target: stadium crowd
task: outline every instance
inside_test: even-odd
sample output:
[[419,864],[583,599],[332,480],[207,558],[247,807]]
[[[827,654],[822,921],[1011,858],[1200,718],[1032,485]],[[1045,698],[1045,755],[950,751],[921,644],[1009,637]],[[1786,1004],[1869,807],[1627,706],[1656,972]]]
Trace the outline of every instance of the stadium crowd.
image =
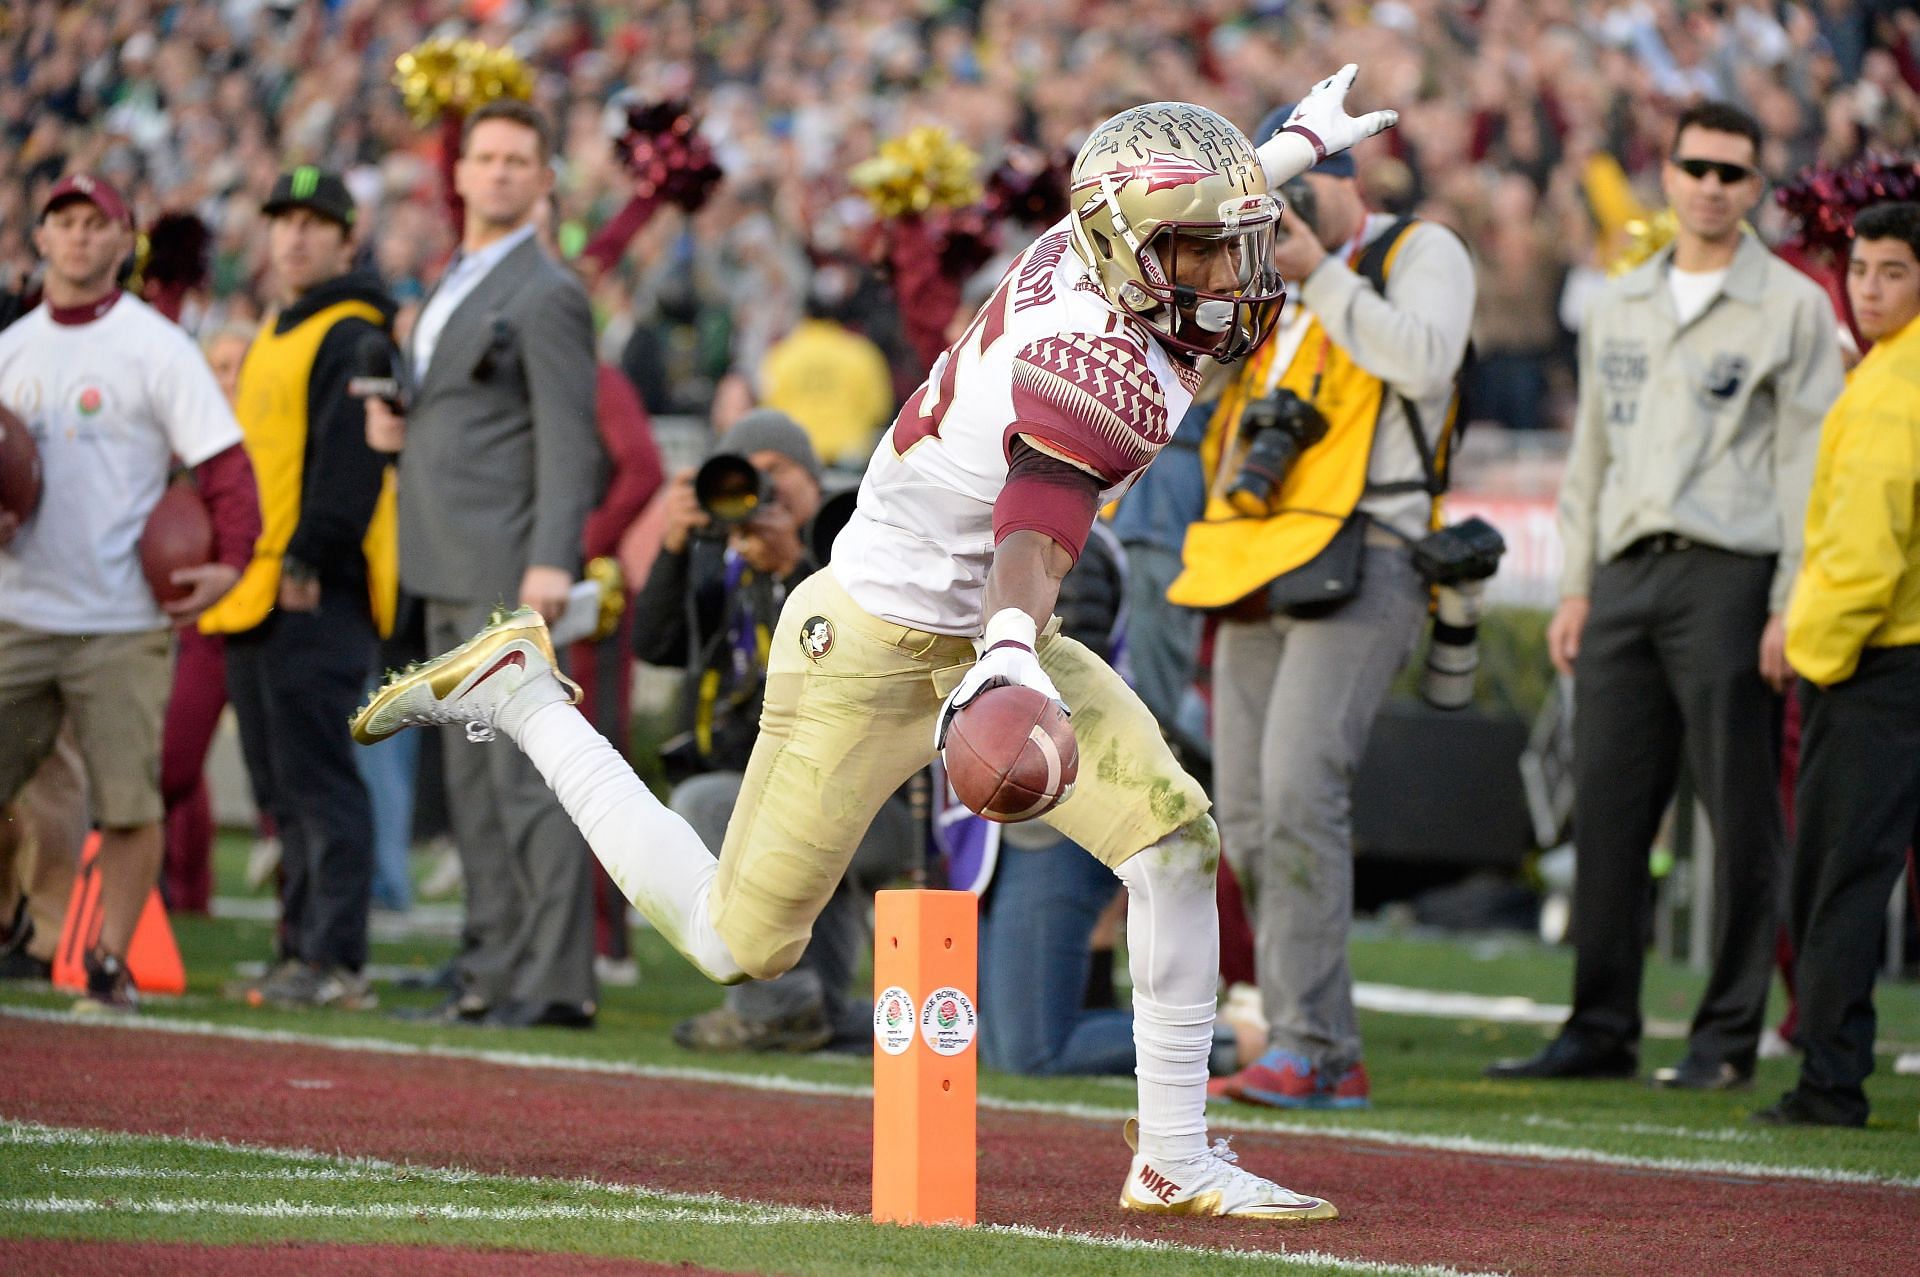
[[[1171,5],[1140,0],[856,0],[779,4],[737,0],[534,3],[529,0],[133,0],[75,5],[33,0],[0,18],[0,287],[11,302],[34,297],[42,261],[32,236],[61,178],[86,172],[113,184],[142,229],[166,214],[195,214],[209,230],[208,272],[172,309],[210,353],[284,309],[270,226],[293,207],[314,208],[353,231],[354,265],[394,308],[390,335],[405,348],[442,276],[486,252],[451,185],[453,135],[410,114],[392,82],[395,59],[431,36],[459,35],[514,49],[532,72],[532,107],[552,133],[548,250],[577,263],[600,374],[601,436],[620,496],[585,540],[645,569],[668,516],[670,556],[686,546],[686,475],[663,484],[645,417],[693,419],[718,448],[735,421],[818,484],[824,466],[853,472],[928,365],[873,249],[876,212],[848,175],[886,139],[923,124],[947,128],[991,169],[1016,149],[1069,158],[1095,123],[1139,101],[1178,100],[1209,106],[1247,130],[1334,65],[1359,63],[1359,97],[1400,111],[1399,127],[1355,149],[1350,180],[1369,211],[1439,223],[1466,244],[1474,282],[1468,400],[1476,420],[1518,431],[1568,432],[1581,394],[1577,337],[1590,300],[1660,206],[1681,114],[1702,101],[1734,103],[1760,125],[1753,165],[1767,182],[1920,146],[1920,11],[1892,0],[1713,0],[1709,3],[1392,0],[1366,5],[1227,0]],[[580,250],[630,201],[634,182],[612,145],[628,101],[686,100],[725,177],[696,211],[659,208],[610,264],[585,265]],[[591,1025],[590,983],[579,964],[561,997],[487,968],[499,989],[480,1003],[452,972],[445,1017],[493,1023]],[[597,931],[602,957],[624,958],[623,908],[596,870],[528,928],[576,948]],[[860,1037],[816,1004],[796,1027],[790,1005],[759,1026],[730,998],[724,1020],[682,1033],[718,1049]],[[776,592],[819,566],[791,527],[780,553],[754,546],[723,591],[771,554]],[[645,614],[626,620],[596,726],[622,740],[627,653]],[[753,627],[722,608],[699,626],[703,660],[751,651]],[[1794,230],[1770,198],[1750,214],[1760,238],[1777,243]],[[338,174],[345,203],[314,205],[299,173]],[[791,370],[808,357],[832,379],[826,395]],[[1260,1054],[1222,1041],[1220,1073]],[[768,425],[767,409],[784,410],[811,439]],[[1742,1055],[1713,1081],[1745,1081],[1753,1061]],[[350,890],[370,891],[372,847]],[[610,376],[624,424],[607,424]],[[820,401],[862,405],[836,421]],[[835,1003],[840,990],[811,988],[813,1004]],[[361,979],[343,1005],[372,1001]],[[264,981],[240,993],[276,1000]]]
[[[1359,62],[1362,92],[1402,110],[1401,127],[1360,149],[1360,183],[1374,208],[1419,211],[1460,231],[1477,251],[1481,302],[1475,336],[1484,364],[1525,385],[1554,354],[1568,367],[1559,302],[1566,273],[1611,261],[1633,216],[1659,203],[1654,181],[1677,110],[1701,95],[1743,103],[1768,130],[1762,169],[1777,181],[1814,162],[1842,165],[1871,146],[1898,149],[1920,137],[1920,19],[1908,5],[1858,0],[1779,5],[1760,0],[1697,4],[1394,0],[1374,5],[1079,3],[936,3],[926,0],[780,5],[734,0],[567,4],[254,0],[145,0],[78,6],[45,1],[13,7],[0,36],[0,268],[17,279],[34,265],[28,234],[37,200],[64,170],[93,170],[123,186],[143,226],[164,210],[196,210],[216,235],[210,290],[187,314],[190,329],[259,316],[265,257],[259,207],[284,167],[307,162],[343,174],[361,207],[375,266],[403,306],[418,301],[453,247],[435,131],[417,126],[390,85],[395,58],[426,37],[454,30],[518,50],[536,74],[534,102],[558,127],[562,244],[574,244],[623,202],[629,181],[608,146],[602,115],[614,93],[693,98],[729,181],[695,217],[660,216],[593,292],[603,355],[616,361],[636,326],[660,326],[671,375],[642,385],[650,408],[705,410],[728,372],[754,378],[769,348],[799,320],[818,265],[851,256],[868,212],[845,176],[885,136],[922,123],[950,127],[992,166],[1011,142],[1071,152],[1090,124],[1138,100],[1192,100],[1248,127],[1331,64]],[[866,319],[906,390],[920,375],[895,323]],[[1481,396],[1520,424],[1540,424],[1521,393]],[[1763,208],[1761,233],[1778,236],[1779,218]]]

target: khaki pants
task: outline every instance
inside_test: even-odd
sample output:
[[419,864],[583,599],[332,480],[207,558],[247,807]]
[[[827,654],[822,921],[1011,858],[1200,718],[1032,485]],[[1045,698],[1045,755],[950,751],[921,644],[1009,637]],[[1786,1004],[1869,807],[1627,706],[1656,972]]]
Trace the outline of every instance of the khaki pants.
[[132,829],[158,823],[165,815],[159,781],[161,727],[171,684],[170,637],[166,629],[120,634],[82,635],[49,634],[0,621],[0,802],[11,801],[52,751],[63,720],[72,731],[83,759],[96,819],[105,829]]
[[[715,928],[744,970],[760,979],[790,968],[804,949],[813,926],[881,804],[934,756],[933,733],[940,706],[975,660],[970,640],[924,632],[873,617],[854,602],[825,569],[808,578],[787,601],[773,639],[761,729],[725,839],[710,906]],[[1080,759],[1078,783],[1070,799],[1042,819],[1112,868],[1209,810],[1209,799],[1172,757],[1152,715],[1112,669],[1076,641],[1058,635],[1055,620],[1041,637],[1038,658],[1072,712]]]

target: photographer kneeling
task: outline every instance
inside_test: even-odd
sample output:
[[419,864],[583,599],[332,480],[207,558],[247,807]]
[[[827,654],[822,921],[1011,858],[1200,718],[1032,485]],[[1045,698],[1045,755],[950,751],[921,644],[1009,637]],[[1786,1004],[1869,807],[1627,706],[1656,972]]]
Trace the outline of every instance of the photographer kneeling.
[[[1432,528],[1474,309],[1475,279],[1464,245],[1443,227],[1366,211],[1350,157],[1342,152],[1282,189],[1284,232],[1272,255],[1291,292],[1272,341],[1234,372],[1219,398],[1201,451],[1210,487],[1205,517],[1188,529],[1182,574],[1167,591],[1171,602],[1220,614],[1213,673],[1216,811],[1225,853],[1240,879],[1254,923],[1257,974],[1269,1031],[1267,1052],[1255,1063],[1209,1088],[1215,1096],[1285,1107],[1363,1107],[1369,1102],[1346,950],[1352,909],[1351,786],[1372,725],[1428,614],[1429,582],[1416,567],[1414,547]],[[1254,135],[1268,137],[1290,109],[1282,106]],[[1442,545],[1422,558],[1452,560]],[[1449,623],[1445,637],[1458,640],[1464,627]]]
[[[662,748],[672,791],[670,804],[718,855],[759,725],[771,638],[784,600],[823,560],[838,502],[823,512],[819,462],[805,433],[783,413],[764,409],[745,416],[717,442],[703,466],[677,474],[668,492],[661,550],[636,601],[635,652],[642,662],[686,668],[684,730]],[[815,923],[812,939],[796,967],[776,979],[730,987],[722,1006],[677,1025],[673,1037],[683,1048],[706,1051],[806,1051],[824,1047],[837,1036],[850,1042],[871,1042],[870,1006],[850,1004],[847,994],[866,942],[866,907],[872,890],[909,869],[915,842],[903,803],[883,806],[834,897]]]

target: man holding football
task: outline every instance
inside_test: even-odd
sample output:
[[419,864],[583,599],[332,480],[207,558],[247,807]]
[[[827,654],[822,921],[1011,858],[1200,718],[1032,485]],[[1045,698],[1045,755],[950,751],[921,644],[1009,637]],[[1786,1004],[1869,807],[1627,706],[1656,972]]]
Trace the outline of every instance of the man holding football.
[[1078,787],[1043,819],[1106,863],[1126,885],[1139,1099],[1137,1150],[1119,1204],[1135,1212],[1237,1216],[1292,1224],[1335,1218],[1331,1203],[1282,1188],[1239,1167],[1223,1145],[1208,1146],[1204,1111],[1218,959],[1214,882],[1220,847],[1204,791],[1177,765],[1152,716],[1115,673],[1050,621],[1060,582],[1084,545],[1099,506],[1124,490],[1164,444],[1194,395],[1202,356],[1229,363],[1259,348],[1285,290],[1267,257],[1280,208],[1269,192],[1322,159],[1396,123],[1389,110],[1349,118],[1343,101],[1358,69],[1350,65],[1309,92],[1284,127],[1258,150],[1224,117],[1188,103],[1156,103],[1124,111],[1093,130],[1074,165],[1069,214],[1020,255],[962,337],[937,360],[876,451],[830,564],[791,595],[773,642],[761,730],[718,861],[575,710],[538,617],[523,610],[379,691],[354,723],[363,742],[418,724],[464,722],[475,740],[504,732],[532,759],[627,896],[700,971],[721,983],[772,976],[791,966],[880,803],[929,761],[952,716],[983,692],[1007,684],[1035,688],[1072,710],[1081,759]]
[[[124,960],[163,859],[159,737],[171,680],[168,625],[187,626],[228,591],[249,559],[260,527],[254,475],[237,424],[205,360],[184,331],[117,285],[118,266],[135,245],[132,217],[118,192],[102,179],[75,173],[57,181],[43,201],[33,238],[46,263],[44,302],[0,334],[0,398],[35,436],[43,460],[45,492],[32,520],[0,524],[0,802],[10,802],[53,750],[63,721],[72,724],[100,834],[101,923],[97,943],[85,954],[86,1010],[133,1010],[138,992]],[[171,583],[187,592],[162,604],[143,577],[138,544],[144,525],[167,487],[172,456],[190,467],[214,530],[214,562],[174,570]]]

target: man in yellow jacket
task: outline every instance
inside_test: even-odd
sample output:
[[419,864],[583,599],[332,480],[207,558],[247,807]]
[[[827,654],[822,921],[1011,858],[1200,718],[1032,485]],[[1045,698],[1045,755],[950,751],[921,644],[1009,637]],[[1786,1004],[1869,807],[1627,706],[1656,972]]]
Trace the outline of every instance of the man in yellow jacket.
[[1883,910],[1920,822],[1920,203],[1883,203],[1858,214],[1848,273],[1849,296],[1861,333],[1875,343],[1825,419],[1807,515],[1804,557],[1787,615],[1787,658],[1800,677],[1803,731],[1790,923],[1796,953],[1803,1062],[1798,1085],[1755,1119],[1770,1124],[1865,1125],[1869,1105],[1862,1084],[1872,1070],[1876,1019],[1872,1001]]

